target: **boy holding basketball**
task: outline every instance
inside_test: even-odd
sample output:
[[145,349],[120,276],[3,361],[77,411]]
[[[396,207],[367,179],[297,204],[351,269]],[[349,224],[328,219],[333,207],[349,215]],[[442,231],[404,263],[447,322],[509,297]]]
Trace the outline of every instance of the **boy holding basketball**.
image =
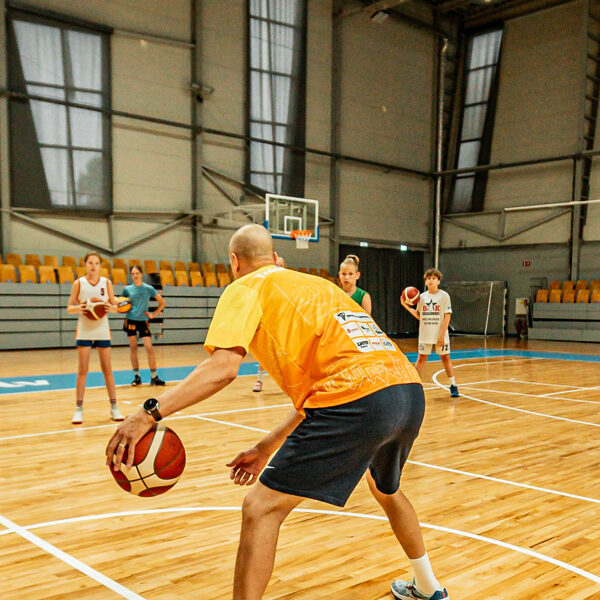
[[439,289],[442,273],[436,269],[428,269],[424,275],[427,291],[422,293],[416,309],[409,306],[403,297],[401,297],[401,305],[420,321],[419,328],[417,370],[421,376],[425,364],[435,348],[438,353],[450,382],[450,397],[456,397],[460,396],[455,380],[453,366],[450,359],[450,343],[448,329],[452,312],[450,296],[443,290]]
[[214,395],[235,379],[245,354],[250,350],[292,401],[293,407],[285,420],[256,445],[238,455],[229,463],[231,480],[240,485],[256,485],[243,500],[241,532],[234,577],[233,597],[237,600],[260,600],[273,570],[279,528],[289,513],[308,497],[342,507],[364,474],[374,498],[382,506],[397,538],[409,558],[415,574],[412,581],[394,580],[391,591],[398,600],[447,600],[448,594],[434,576],[414,509],[399,487],[402,469],[420,429],[425,405],[422,383],[415,369],[372,319],[347,294],[327,280],[275,266],[275,256],[270,232],[258,225],[246,225],[233,234],[229,249],[234,282],[226,288],[219,300],[204,346],[211,356],[198,366],[186,379],[159,397],[147,400],[143,408],[118,428],[106,447],[107,464],[118,470],[123,462],[132,467],[136,444],[159,419]]

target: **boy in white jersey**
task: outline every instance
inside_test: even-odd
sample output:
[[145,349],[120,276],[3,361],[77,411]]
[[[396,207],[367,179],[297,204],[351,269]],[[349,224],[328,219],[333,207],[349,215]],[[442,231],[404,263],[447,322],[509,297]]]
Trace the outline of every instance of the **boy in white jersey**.
[[79,318],[76,332],[76,345],[78,352],[78,366],[76,382],[76,409],[72,419],[72,424],[81,424],[83,420],[83,400],[91,350],[93,347],[97,348],[111,406],[111,419],[116,422],[125,420],[117,405],[115,383],[111,365],[111,337],[107,314],[96,320],[91,320],[84,316],[88,301],[98,299],[105,302],[109,312],[117,312],[116,301],[111,281],[100,275],[101,257],[97,252],[88,252],[85,257],[86,275],[76,280],[73,284],[67,310],[68,314],[78,314]]
[[440,357],[450,382],[450,397],[456,397],[460,396],[455,380],[453,367],[450,358],[450,343],[448,331],[452,311],[450,297],[447,292],[438,289],[442,278],[442,273],[436,269],[428,269],[424,275],[427,291],[422,293],[416,309],[411,307],[401,298],[402,305],[420,321],[418,344],[418,358],[415,366],[420,375],[429,356],[435,347]]

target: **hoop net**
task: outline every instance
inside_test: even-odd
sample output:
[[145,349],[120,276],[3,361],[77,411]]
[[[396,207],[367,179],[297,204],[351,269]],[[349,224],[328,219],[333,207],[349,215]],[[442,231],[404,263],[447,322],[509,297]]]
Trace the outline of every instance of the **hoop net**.
[[290,233],[291,237],[296,240],[296,249],[307,249],[312,232],[311,230],[295,230]]

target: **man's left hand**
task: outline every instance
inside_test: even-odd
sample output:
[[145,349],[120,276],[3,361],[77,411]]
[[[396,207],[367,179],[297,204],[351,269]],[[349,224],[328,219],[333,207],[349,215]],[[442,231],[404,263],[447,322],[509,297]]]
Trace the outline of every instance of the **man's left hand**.
[[[155,424],[154,418],[143,409],[132,415],[128,416],[124,422],[120,424],[108,443],[106,450],[106,463],[109,467],[113,462],[114,456],[114,471],[120,470],[121,463],[124,462],[129,469],[133,464],[135,453],[135,446],[139,441]],[[126,447],[128,451],[126,461],[123,460]]]

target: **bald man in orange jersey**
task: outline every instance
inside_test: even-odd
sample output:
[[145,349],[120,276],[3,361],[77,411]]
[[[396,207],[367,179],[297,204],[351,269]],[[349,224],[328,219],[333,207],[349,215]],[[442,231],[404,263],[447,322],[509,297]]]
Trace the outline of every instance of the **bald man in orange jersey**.
[[277,267],[270,233],[260,225],[247,225],[236,232],[229,243],[230,262],[235,281],[225,289],[218,303],[204,346],[212,356],[198,366],[186,379],[160,396],[151,411],[141,410],[127,419],[113,435],[106,449],[108,465],[116,454],[114,469],[119,469],[128,446],[126,464],[131,467],[136,443],[159,419],[207,398],[234,380],[244,356],[250,350],[291,400],[294,407],[285,420],[253,447],[239,454],[229,463],[231,480],[240,485],[256,485],[243,499],[242,526],[235,570],[233,600],[260,600],[271,575],[280,525],[290,512],[307,497],[342,506],[365,473],[372,494],[384,510],[416,573],[412,581],[394,580],[391,591],[396,598],[438,600],[449,597],[432,572],[414,509],[399,488],[401,472],[420,427],[424,412],[423,388],[415,369],[366,312],[358,308],[345,293],[327,280]]

